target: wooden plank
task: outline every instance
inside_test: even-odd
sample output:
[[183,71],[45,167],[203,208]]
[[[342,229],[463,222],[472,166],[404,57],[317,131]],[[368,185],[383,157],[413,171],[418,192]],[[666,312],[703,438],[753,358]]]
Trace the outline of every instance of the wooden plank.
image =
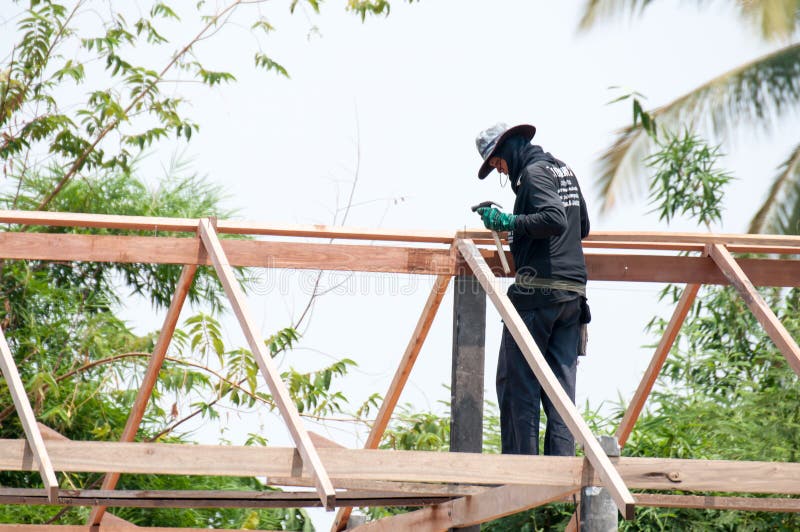
[[[450,275],[442,275],[435,278],[433,285],[411,337],[388,389],[375,420],[372,425],[364,447],[366,449],[377,449],[408,379],[426,338],[451,279]],[[332,523],[331,530],[336,531],[344,530],[351,514],[352,508],[344,507],[339,510]],[[456,250],[451,246],[451,254]]]
[[620,447],[624,446],[633,429],[638,418],[672,347],[684,321],[694,302],[700,286],[696,284],[687,284],[681,296],[651,360],[629,405],[617,429],[616,434]]
[[618,242],[673,242],[728,245],[733,244],[747,246],[786,246],[795,247],[800,246],[800,236],[792,235],[739,234],[705,233],[674,232],[626,231],[594,231],[583,241],[590,242],[595,241]]
[[[216,491],[100,490],[60,490],[56,503],[51,503],[48,499],[45,490],[31,489],[0,488],[0,504],[85,506],[98,505],[117,507],[150,508],[273,508],[318,507],[322,504],[318,496],[313,492],[279,492]],[[337,493],[337,503],[364,506],[423,506],[442,503],[452,499],[452,496],[440,495],[421,495],[402,493],[373,492],[362,490],[353,490]]]
[[[219,233],[297,237],[330,238],[360,240],[417,242],[450,244],[453,239],[453,231],[443,231],[363,228],[319,225],[291,225],[244,221],[221,220],[216,224]],[[103,228],[123,230],[158,232],[195,232],[199,219],[132,216],[55,212],[4,210],[0,212],[0,223],[28,225]],[[726,245],[757,246],[800,247],[800,237],[793,235],[731,234],[669,232],[593,231],[584,242],[606,242],[610,244],[635,242],[699,244],[717,243]],[[458,231],[458,237],[484,241],[492,244],[493,239],[490,231],[480,228]]]
[[[331,481],[336,489],[359,490],[368,490],[376,492],[412,494],[430,496],[445,495],[453,497],[461,497],[478,493],[485,491],[488,487],[484,485],[455,484],[426,482],[407,482],[372,480],[361,480],[332,478]],[[313,481],[299,478],[268,477],[266,484],[271,486],[282,487],[314,487]]]
[[[704,252],[706,244],[696,243],[668,242],[652,242],[642,241],[622,242],[595,240],[589,241],[583,240],[582,245],[584,249],[626,249],[660,251],[685,251]],[[725,246],[733,253],[746,253],[792,255],[800,254],[800,246],[790,245],[749,245],[729,244]]]
[[552,487],[530,486],[501,486],[477,495],[466,497],[413,512],[377,520],[354,528],[353,531],[366,532],[392,532],[398,530],[413,530],[417,532],[442,532],[450,529],[475,525],[562,499],[577,490],[572,486]]
[[597,470],[605,485],[609,490],[620,512],[626,520],[634,517],[634,499],[620,476],[569,398],[564,391],[537,346],[532,336],[495,276],[493,274],[473,242],[469,240],[458,240],[458,248],[482,285],[503,319],[506,326],[520,348],[543,390],[554,406],[577,441],[583,444],[584,452],[591,463]]
[[[406,247],[225,240],[221,243],[231,265],[249,267],[311,269],[440,275],[463,274],[467,267],[444,249]],[[143,262],[148,263],[209,265],[210,260],[196,239],[188,238],[28,233],[0,233],[0,258],[34,260],[114,262],[121,263]],[[594,281],[618,281],[708,284],[730,284],[711,258],[656,255],[586,253],[586,261],[590,279]],[[800,286],[800,261],[785,259],[739,259],[739,265],[756,286]],[[482,248],[481,252],[495,272],[501,267],[495,250]]]
[[[456,483],[471,485],[497,485],[504,484],[553,486],[582,485],[584,480],[584,459],[579,457],[529,456],[349,449],[322,449],[318,452],[332,479]],[[56,470],[68,472],[102,472],[115,471],[123,473],[231,476],[261,476],[311,480],[311,471],[294,448],[246,447],[145,443],[49,441],[48,451]],[[711,491],[800,495],[800,463],[672,459],[660,458],[623,457],[612,460],[630,488],[656,490]],[[35,471],[37,467],[31,451],[23,440],[0,440],[0,471]],[[600,478],[588,478],[591,485],[603,485]]]
[[0,327],[0,371],[5,379],[14,405],[21,422],[26,439],[32,451],[50,501],[55,501],[59,487],[55,472],[46,448],[27,395],[5,336]]
[[[197,265],[185,265],[176,284],[175,292],[172,299],[144,376],[140,385],[120,439],[123,442],[132,442],[135,438],[150,399],[165,357],[173,336],[181,311],[194,279]],[[105,490],[113,490],[116,486],[120,477],[118,473],[111,472],[105,476],[100,489]],[[96,525],[101,522],[105,513],[105,507],[99,506],[92,509],[87,524]]]
[[334,509],[336,494],[316,450],[307,433],[294,403],[281,379],[280,374],[262,339],[258,333],[246,304],[246,300],[214,229],[208,219],[202,219],[199,224],[199,234],[234,310],[256,361],[276,404],[303,459],[303,463],[308,465],[313,473],[318,494],[324,507],[328,509]]
[[789,364],[798,376],[800,376],[800,347],[757,291],[748,277],[730,253],[723,245],[713,244],[708,247],[709,254],[732,284],[733,284],[757,319],[786,359]]
[[704,510],[736,510],[740,511],[800,513],[800,499],[779,498],[718,496],[708,495],[682,495],[639,493],[634,495],[638,505],[656,507],[706,509]]

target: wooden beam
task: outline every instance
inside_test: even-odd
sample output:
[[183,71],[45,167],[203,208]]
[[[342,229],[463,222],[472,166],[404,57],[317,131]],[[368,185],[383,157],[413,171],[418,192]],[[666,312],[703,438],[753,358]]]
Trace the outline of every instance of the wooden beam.
[[[584,458],[577,457],[529,456],[348,449],[323,449],[318,452],[332,479],[451,483],[474,485],[498,485],[502,484],[551,486],[582,485],[584,481]],[[312,471],[301,459],[296,448],[248,447],[146,443],[51,441],[46,445],[55,469],[67,472],[101,472],[116,471],[121,473],[232,476],[264,476],[311,481]],[[670,459],[663,458],[621,457],[612,461],[629,486],[636,489],[734,492],[800,495],[800,463]],[[32,453],[23,440],[0,440],[0,471],[35,471],[37,467]],[[588,478],[591,485],[604,485],[600,478]]]
[[[450,244],[453,239],[452,231],[401,230],[315,225],[286,225],[247,221],[220,220],[217,224],[218,233],[297,237],[332,238],[351,240],[394,241]],[[100,228],[123,230],[157,232],[195,232],[199,219],[54,212],[7,210],[0,210],[0,223],[49,226]],[[605,242],[609,244],[623,244],[633,242],[698,244],[718,243],[726,245],[788,247],[800,248],[800,237],[793,235],[731,234],[669,232],[593,231],[584,242]],[[493,239],[490,231],[476,228],[458,232],[458,237],[484,241],[492,244]]]
[[303,463],[308,465],[313,473],[318,495],[326,509],[334,509],[336,494],[317,452],[307,433],[294,403],[281,379],[280,374],[262,339],[246,305],[246,300],[215,231],[208,219],[202,219],[199,224],[200,236],[238,319],[253,355],[268,386],[275,402],[303,459]]
[[615,242],[674,242],[708,244],[719,244],[728,245],[732,244],[750,246],[788,246],[795,247],[800,246],[800,237],[793,235],[736,234],[673,232],[651,232],[645,231],[641,232],[619,231],[594,231],[584,240],[588,242],[596,241]]
[[459,528],[478,524],[563,499],[578,489],[572,486],[556,487],[526,486],[501,486],[477,495],[458,499],[413,512],[390,517],[370,522],[354,528],[353,532],[393,532],[397,530],[413,530],[417,532],[442,532],[454,528]]
[[800,499],[761,497],[739,497],[704,495],[682,495],[639,493],[635,495],[637,505],[644,506],[674,508],[688,508],[710,510],[728,510],[762,512],[778,512],[795,513],[800,512]]
[[732,284],[733,284],[757,319],[761,324],[797,375],[800,376],[800,347],[757,291],[748,277],[727,249],[722,244],[713,244],[708,247],[709,254]]
[[[273,508],[318,507],[323,504],[314,492],[249,491],[210,491],[130,490],[59,490],[57,502],[51,504],[44,489],[0,488],[0,504],[85,506],[98,505],[117,507],[152,508]],[[361,506],[421,506],[437,504],[453,499],[451,495],[422,495],[403,493],[374,492],[363,490],[349,490],[337,493],[337,503]]]
[[50,501],[55,501],[59,487],[55,472],[46,448],[27,395],[5,336],[0,327],[0,372],[4,377],[25,434],[26,440],[33,454]]
[[612,496],[620,512],[625,519],[632,519],[634,515],[635,502],[624,482],[561,386],[547,363],[522,319],[473,242],[469,240],[458,240],[458,248],[482,285],[487,294],[494,304],[535,375],[544,392],[550,400],[576,440],[583,445],[586,456],[598,472]]
[[[194,279],[197,265],[185,265],[177,282],[176,288],[152,354],[148,362],[147,369],[138,389],[136,397],[126,422],[120,441],[125,442],[130,442],[134,441],[156,383],[175,330],[181,311]],[[120,473],[110,472],[104,477],[100,490],[113,490],[119,481]],[[100,524],[105,513],[105,507],[97,506],[92,509],[87,524],[94,525]]]
[[685,287],[676,307],[651,360],[633,397],[617,429],[616,434],[620,447],[624,446],[633,429],[638,418],[672,347],[678,335],[685,318],[690,310],[701,285],[690,284]]
[[[451,279],[450,275],[442,275],[435,278],[433,285],[411,337],[402,357],[373,424],[364,446],[365,449],[377,449],[408,379],[426,338]],[[339,510],[330,529],[335,532],[345,529],[353,508],[345,507]],[[456,250],[451,247],[451,253]]]
[[[452,276],[467,271],[466,267],[446,249],[409,247],[225,240],[222,246],[232,266],[397,273]],[[89,261],[93,262],[183,264],[209,265],[211,261],[196,239],[189,238],[0,232],[0,257],[7,259],[61,261]],[[589,279],[596,281],[614,281],[713,284],[730,284],[711,258],[705,257],[595,253],[585,253]],[[785,259],[739,259],[739,265],[756,286],[800,286],[800,261]],[[496,249],[481,249],[482,253],[494,271],[501,271]]]

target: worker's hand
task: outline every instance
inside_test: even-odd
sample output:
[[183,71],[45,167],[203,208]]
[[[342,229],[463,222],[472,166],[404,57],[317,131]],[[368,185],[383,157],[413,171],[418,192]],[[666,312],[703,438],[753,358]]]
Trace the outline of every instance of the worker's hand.
[[485,226],[488,229],[496,231],[513,231],[516,216],[512,214],[504,213],[493,207],[480,207],[476,212],[480,215]]

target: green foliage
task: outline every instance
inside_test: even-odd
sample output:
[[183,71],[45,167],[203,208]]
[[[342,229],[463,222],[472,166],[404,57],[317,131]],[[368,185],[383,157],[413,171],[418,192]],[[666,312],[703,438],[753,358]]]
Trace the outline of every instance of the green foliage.
[[676,214],[687,215],[705,225],[721,221],[723,188],[733,179],[728,173],[716,167],[720,155],[719,146],[711,147],[695,134],[686,129],[681,134],[666,133],[664,141],[659,142],[659,151],[648,157],[647,165],[655,171],[650,184],[650,199],[659,212],[659,220],[670,221]]
[[[391,5],[389,0],[347,0],[347,9],[359,15],[363,22],[368,14],[373,15],[383,15],[388,16],[391,9]],[[409,4],[418,0],[407,0]]]
[[686,128],[680,133],[659,129],[655,117],[645,110],[640,100],[643,96],[636,92],[626,92],[609,103],[614,103],[631,99],[633,111],[633,128],[641,127],[658,149],[646,159],[647,166],[654,171],[650,183],[650,200],[659,214],[659,220],[670,221],[677,214],[686,215],[707,226],[721,221],[722,211],[721,205],[725,186],[734,178],[716,166],[721,155],[719,146],[712,147],[704,140]]

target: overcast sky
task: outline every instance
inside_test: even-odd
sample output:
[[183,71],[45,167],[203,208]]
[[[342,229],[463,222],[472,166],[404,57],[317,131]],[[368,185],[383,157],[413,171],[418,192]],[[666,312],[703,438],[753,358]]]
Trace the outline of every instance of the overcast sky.
[[[706,80],[770,50],[719,1],[702,10],[660,1],[641,18],[608,22],[585,34],[577,31],[581,2],[425,0],[412,5],[394,1],[390,17],[361,20],[343,10],[344,1],[324,2],[319,16],[303,8],[290,17],[287,2],[268,3],[262,8],[277,30],[263,42],[265,52],[288,68],[291,80],[252,70],[252,38],[242,31],[225,31],[202,44],[198,51],[208,68],[234,71],[239,82],[213,89],[182,87],[191,100],[191,115],[202,127],[186,150],[195,170],[224,185],[241,218],[269,223],[330,223],[339,219],[356,174],[358,179],[347,225],[408,229],[454,230],[481,225],[468,206],[489,198],[511,208],[514,194],[493,174],[483,182],[475,178],[480,162],[474,143],[476,133],[498,121],[535,124],[539,130],[534,141],[572,166],[581,181],[596,230],[695,230],[691,223],[660,224],[642,197],[627,198],[607,217],[598,216],[595,184],[596,158],[614,139],[613,131],[630,123],[630,104],[605,105],[615,95],[608,86],[623,86],[642,92],[653,106],[664,104]],[[360,275],[345,285],[349,289],[322,297],[298,348],[281,362],[309,369],[344,355],[360,365],[343,385],[354,406],[374,391],[384,394],[427,296],[432,279],[404,276]],[[589,298],[593,313],[589,356],[580,363],[577,402],[595,405],[631,396],[652,353],[642,329],[656,311],[666,316],[672,310],[655,303],[660,285],[589,282]],[[723,232],[744,232],[768,181],[798,135],[796,120],[785,120],[769,139],[744,130],[723,163],[737,178],[728,192]],[[450,378],[452,294],[447,295],[401,401],[443,412]],[[283,290],[249,297],[265,336],[290,323],[305,303],[304,273],[281,273]],[[495,400],[494,374],[500,335],[499,316],[490,310],[487,329],[486,364],[486,398]],[[257,416],[273,444],[288,443],[273,416]],[[162,316],[144,316],[135,304],[128,313],[141,330],[158,327]],[[359,442],[350,426],[327,428],[328,436],[350,446]],[[254,421],[233,418],[226,436],[238,444]],[[175,149],[167,144],[147,159],[152,168],[167,164]],[[232,343],[241,339],[234,319],[228,319],[225,326]],[[196,30],[186,21],[187,36]]]

